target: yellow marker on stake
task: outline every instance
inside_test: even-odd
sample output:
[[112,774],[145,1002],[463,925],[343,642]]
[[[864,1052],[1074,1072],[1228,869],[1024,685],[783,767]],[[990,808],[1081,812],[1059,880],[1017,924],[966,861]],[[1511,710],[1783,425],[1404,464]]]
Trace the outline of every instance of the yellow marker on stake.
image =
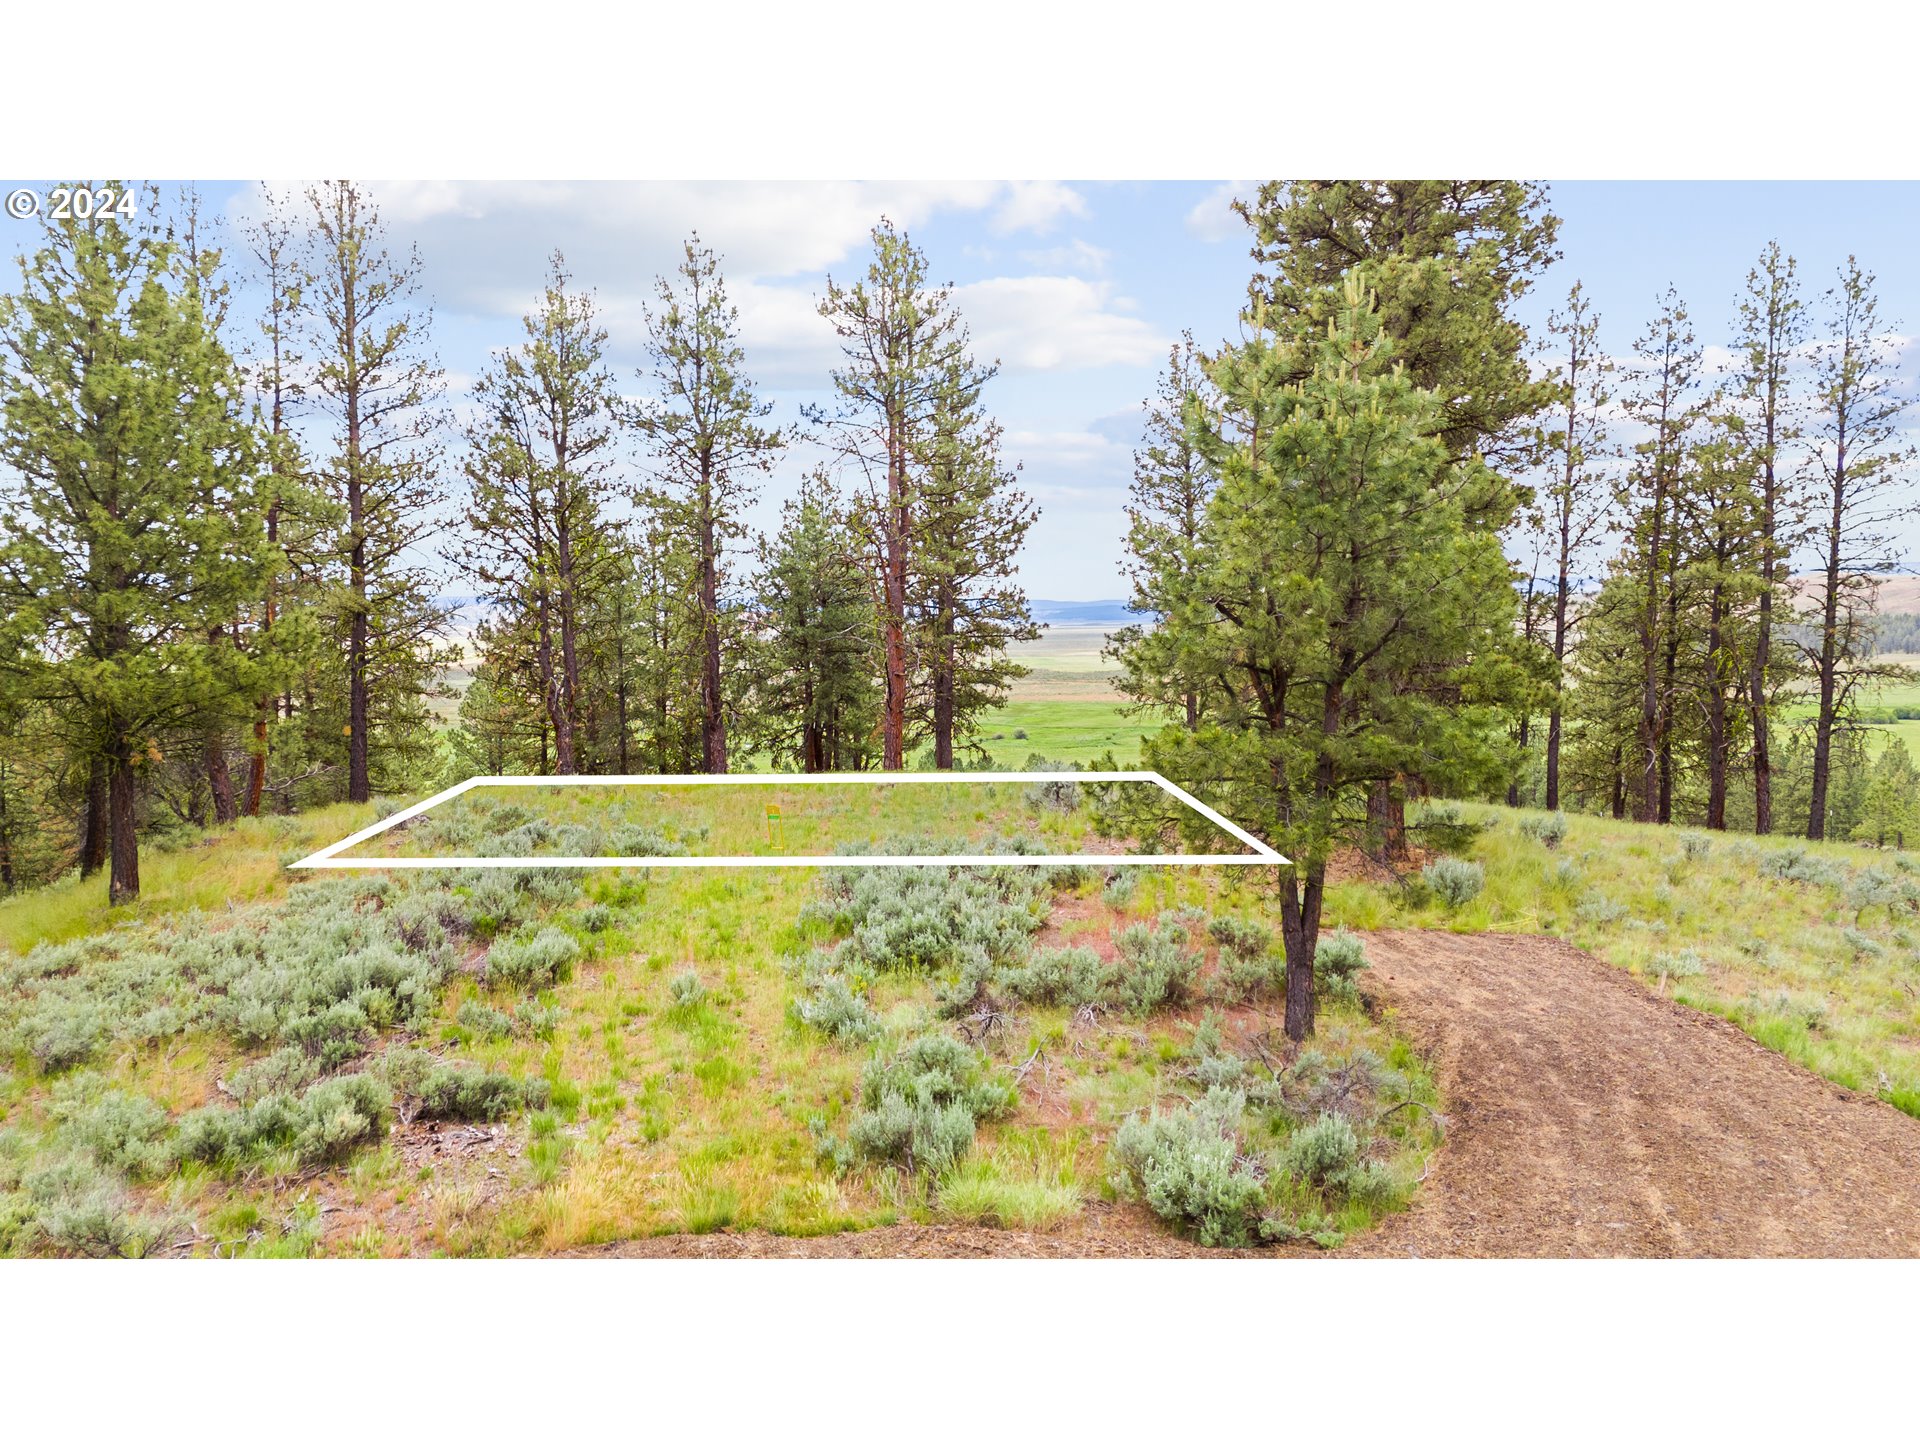
[[779,805],[769,804],[765,809],[769,846],[784,853],[784,835],[781,811]]

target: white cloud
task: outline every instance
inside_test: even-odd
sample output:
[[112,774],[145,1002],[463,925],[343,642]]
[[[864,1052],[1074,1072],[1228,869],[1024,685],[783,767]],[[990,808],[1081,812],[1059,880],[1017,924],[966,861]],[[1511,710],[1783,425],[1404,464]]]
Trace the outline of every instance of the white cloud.
[[1230,206],[1235,199],[1250,198],[1256,187],[1254,182],[1243,180],[1224,181],[1196,203],[1188,213],[1185,223],[1190,234],[1207,243],[1219,243],[1243,234],[1246,224]]
[[1055,181],[1011,181],[988,226],[995,234],[1008,234],[1025,230],[1041,235],[1047,234],[1065,217],[1086,218],[1088,211],[1084,197],[1070,186]]
[[1041,271],[1062,271],[1075,274],[1096,275],[1104,272],[1111,258],[1111,252],[1081,239],[1074,239],[1064,244],[1043,249],[1022,251],[1020,257],[1023,261]]
[[1146,364],[1154,362],[1168,343],[1146,320],[1119,312],[1111,285],[1071,276],[1000,277],[957,287],[956,303],[973,330],[975,353],[983,359],[998,358],[1007,370],[1061,370],[1113,364]]

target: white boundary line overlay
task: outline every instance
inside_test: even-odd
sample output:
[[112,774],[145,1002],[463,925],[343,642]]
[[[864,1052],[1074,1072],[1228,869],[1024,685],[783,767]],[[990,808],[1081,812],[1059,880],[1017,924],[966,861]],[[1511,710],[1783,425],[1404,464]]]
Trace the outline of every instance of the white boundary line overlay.
[[[802,774],[479,776],[461,782],[291,864],[290,869],[643,868],[826,868],[1101,865],[1249,866],[1290,864],[1286,857],[1155,771],[1023,771],[1019,772],[896,771]],[[1249,847],[1252,854],[1222,854],[924,855],[550,857],[405,857],[341,858],[341,853],[468,791],[484,787],[543,787],[568,785],[639,786],[861,784],[869,785],[1009,782],[1032,784],[1052,781],[1101,782],[1150,782]]]

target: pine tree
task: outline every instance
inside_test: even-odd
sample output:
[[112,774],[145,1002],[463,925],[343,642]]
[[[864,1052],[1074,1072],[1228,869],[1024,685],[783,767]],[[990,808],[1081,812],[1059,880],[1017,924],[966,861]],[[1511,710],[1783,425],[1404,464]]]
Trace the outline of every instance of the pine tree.
[[760,540],[755,603],[754,698],[752,709],[756,747],[781,764],[809,773],[866,769],[872,764],[882,698],[877,684],[878,630],[865,563],[852,542],[847,513],[826,475],[817,472],[806,481],[798,496],[784,504],[778,533]]
[[1614,558],[1597,593],[1584,604],[1580,625],[1571,651],[1566,693],[1568,710],[1567,785],[1574,795],[1616,819],[1627,819],[1630,790],[1637,795],[1640,781],[1640,728],[1644,678],[1639,627],[1642,606],[1640,582],[1628,554]]
[[[260,628],[264,642],[283,623],[301,625],[296,647],[305,652],[318,641],[312,626],[320,539],[339,519],[310,483],[294,424],[306,392],[302,377],[305,359],[299,347],[306,295],[312,279],[302,265],[302,238],[290,199],[264,191],[265,213],[243,231],[262,305],[251,355],[250,381],[265,422],[268,475],[263,486],[266,537],[287,558],[287,573],[271,577],[261,605]],[[293,720],[291,689],[261,694],[256,704],[242,813],[257,816],[265,793],[276,719]],[[282,794],[287,809],[292,809],[292,780]]]
[[607,336],[597,321],[592,296],[572,292],[562,256],[556,251],[540,306],[523,320],[524,343],[498,354],[473,389],[478,413],[468,429],[466,531],[452,555],[496,610],[512,618],[529,643],[534,680],[554,743],[553,774],[576,774],[582,769],[577,736],[582,700],[580,623],[586,599],[612,565],[604,511],[611,494],[611,467],[625,409],[603,360]]
[[[1559,253],[1553,248],[1559,222],[1547,209],[1545,187],[1510,180],[1307,181],[1265,183],[1254,201],[1235,204],[1257,235],[1252,257],[1264,267],[1251,288],[1266,304],[1267,324],[1294,338],[1323,331],[1336,317],[1340,279],[1364,265],[1383,329],[1415,384],[1433,392],[1442,402],[1429,423],[1454,461],[1475,468],[1481,490],[1465,499],[1470,520],[1497,532],[1511,522],[1520,501],[1513,476],[1532,463],[1533,428],[1524,423],[1556,399],[1557,386],[1529,371],[1526,331],[1510,310]],[[1380,860],[1405,859],[1405,777],[1382,777],[1369,797],[1372,816],[1366,848]],[[1275,383],[1295,383],[1309,372],[1274,376]]]
[[[1209,369],[1227,406],[1259,413],[1259,448],[1214,440],[1220,479],[1196,553],[1204,568],[1197,585],[1213,599],[1202,633],[1182,642],[1185,652],[1206,662],[1206,689],[1222,698],[1196,732],[1176,720],[1147,743],[1149,764],[1261,831],[1295,862],[1278,874],[1286,960],[1286,1031],[1297,1041],[1313,1028],[1313,966],[1330,854],[1363,823],[1361,801],[1381,778],[1420,773],[1445,784],[1489,785],[1511,759],[1494,718],[1521,676],[1510,571],[1497,535],[1469,517],[1491,482],[1478,464],[1457,462],[1439,437],[1442,403],[1401,368],[1359,275],[1342,283],[1329,332],[1275,345],[1259,340],[1228,349]],[[1276,385],[1274,376],[1305,373],[1306,380]]]
[[346,514],[336,553],[347,572],[339,606],[344,629],[348,801],[365,802],[372,794],[375,762],[372,731],[380,727],[391,784],[420,760],[416,734],[436,668],[434,649],[450,617],[435,601],[430,578],[408,555],[433,529],[432,509],[439,499],[436,407],[444,390],[442,373],[427,351],[432,312],[416,303],[420,266],[417,250],[397,260],[385,250],[378,209],[356,183],[337,179],[309,189],[313,285],[308,313],[313,390],[338,428],[325,473]]
[[262,593],[276,561],[259,523],[253,483],[262,459],[260,438],[244,421],[241,374],[214,336],[198,272],[186,273],[177,247],[148,230],[131,231],[111,216],[47,222],[39,248],[21,259],[22,290],[0,298],[0,338],[10,359],[0,376],[0,460],[15,478],[0,536],[0,587],[5,600],[0,662],[39,701],[70,711],[90,775],[105,777],[111,902],[137,899],[140,772],[162,760],[159,738],[172,728],[201,732],[204,715],[241,696],[249,699],[269,677],[264,661],[237,656],[214,639],[219,626]]
[[957,740],[965,744],[977,730],[979,714],[1005,703],[1008,684],[1028,672],[1006,654],[1009,643],[1034,640],[1039,635],[1016,577],[1017,556],[1039,512],[1028,496],[1013,488],[1016,472],[1004,470],[999,456],[1000,427],[982,412],[980,376],[969,364],[953,377],[953,387],[937,402],[922,452],[917,554],[909,605],[915,611],[914,650],[921,658],[924,674],[924,728],[932,737],[934,767],[952,770]]
[[1688,609],[1693,618],[1684,641],[1690,675],[1681,679],[1679,689],[1697,696],[1707,777],[1706,828],[1726,830],[1729,776],[1737,733],[1749,716],[1743,704],[1759,599],[1766,592],[1762,501],[1752,479],[1762,466],[1750,441],[1746,420],[1719,403],[1709,407],[1710,431],[1694,445],[1674,499],[1675,546],[1681,557],[1674,588],[1691,598]]
[[873,255],[863,279],[842,287],[831,278],[818,308],[839,336],[845,364],[831,373],[838,407],[810,407],[806,413],[821,428],[826,442],[866,486],[854,513],[873,569],[883,652],[882,764],[885,769],[903,769],[907,747],[910,685],[916,666],[909,620],[909,598],[916,588],[921,515],[917,458],[928,441],[943,395],[984,384],[998,369],[971,361],[968,331],[953,306],[951,285],[928,289],[926,256],[885,219],[872,231]]
[[1798,492],[1792,474],[1780,461],[1798,438],[1798,409],[1791,387],[1794,360],[1805,334],[1804,306],[1798,295],[1794,260],[1771,241],[1749,275],[1739,309],[1737,385],[1750,412],[1748,433],[1759,475],[1760,532],[1758,613],[1747,682],[1747,701],[1752,741],[1755,833],[1768,835],[1773,829],[1771,714],[1781,666],[1773,652],[1773,613],[1776,598],[1790,581],[1789,562],[1794,546],[1794,514]]
[[1830,327],[1816,354],[1813,431],[1815,514],[1811,535],[1821,559],[1814,594],[1817,626],[1814,643],[1803,645],[1818,688],[1807,837],[1816,840],[1826,837],[1834,734],[1863,682],[1906,672],[1872,662],[1872,613],[1878,577],[1894,567],[1900,553],[1894,525],[1920,512],[1910,469],[1916,450],[1902,438],[1901,422],[1908,407],[1899,385],[1891,328],[1880,322],[1872,275],[1850,256],[1826,298]]
[[1631,786],[1633,819],[1666,823],[1671,814],[1673,697],[1680,639],[1674,508],[1700,403],[1695,393],[1702,357],[1683,302],[1669,286],[1657,313],[1633,346],[1640,370],[1624,404],[1628,415],[1652,434],[1635,447],[1636,457],[1621,502],[1628,513],[1628,547],[1640,585],[1638,628],[1641,687],[1637,777]]
[[[1154,398],[1147,403],[1142,442],[1135,450],[1130,496],[1126,570],[1133,589],[1127,607],[1146,620],[1122,628],[1111,637],[1106,651],[1121,665],[1120,687],[1139,705],[1176,709],[1190,730],[1199,727],[1205,702],[1199,677],[1178,655],[1162,652],[1178,637],[1195,633],[1192,624],[1162,625],[1157,619],[1183,607],[1193,615],[1204,613],[1206,602],[1192,584],[1201,564],[1196,548],[1217,478],[1198,439],[1208,414],[1208,379],[1190,331],[1172,349]],[[1172,689],[1162,687],[1162,677],[1172,680]]]
[[788,440],[783,431],[761,426],[773,403],[759,400],[745,372],[745,356],[738,342],[738,312],[727,296],[717,257],[694,236],[685,245],[679,286],[662,277],[656,288],[660,311],[645,311],[658,400],[644,411],[642,422],[657,461],[656,480],[677,498],[677,525],[686,535],[694,556],[703,769],[710,774],[728,771],[725,638],[732,629],[723,611],[728,549],[746,533],[742,515],[755,493],[752,475],[769,471]]
[[1581,567],[1603,539],[1612,499],[1608,478],[1600,467],[1612,456],[1604,415],[1611,398],[1607,387],[1614,366],[1599,345],[1599,318],[1578,281],[1568,293],[1565,311],[1551,312],[1546,328],[1558,341],[1561,364],[1554,374],[1562,388],[1553,426],[1543,434],[1548,466],[1529,516],[1530,525],[1544,538],[1553,569],[1550,632],[1554,666],[1545,755],[1545,805],[1550,811],[1561,808],[1560,771],[1566,692],[1564,673],[1569,643],[1582,618],[1573,605],[1573,589]]
[[1897,736],[1888,738],[1872,767],[1863,800],[1861,816],[1851,831],[1851,838],[1884,847],[1890,844],[1904,850],[1907,840],[1920,830],[1920,779],[1907,746]]

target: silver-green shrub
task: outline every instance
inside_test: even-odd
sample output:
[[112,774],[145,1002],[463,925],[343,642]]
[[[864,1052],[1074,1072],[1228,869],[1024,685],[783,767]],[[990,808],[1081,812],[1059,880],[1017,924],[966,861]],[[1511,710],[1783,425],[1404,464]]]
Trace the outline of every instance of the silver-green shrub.
[[1235,1092],[1217,1089],[1183,1107],[1128,1116],[1116,1134],[1110,1153],[1113,1185],[1122,1196],[1139,1195],[1154,1213],[1207,1246],[1246,1246],[1257,1236],[1265,1194],[1265,1174],[1257,1159],[1245,1150],[1239,1131],[1245,1101]]
[[1457,909],[1473,900],[1483,890],[1485,878],[1484,869],[1480,863],[1442,855],[1424,867],[1421,873],[1428,886],[1448,909]]
[[1561,811],[1553,811],[1538,815],[1526,815],[1521,817],[1518,823],[1519,834],[1533,840],[1549,850],[1557,849],[1568,833],[1569,826],[1566,816]]

